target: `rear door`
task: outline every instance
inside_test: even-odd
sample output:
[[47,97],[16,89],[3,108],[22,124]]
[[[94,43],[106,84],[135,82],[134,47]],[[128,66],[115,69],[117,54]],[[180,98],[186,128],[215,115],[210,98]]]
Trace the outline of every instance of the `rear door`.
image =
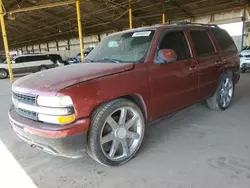
[[156,62],[149,67],[149,71],[151,79],[152,100],[154,107],[154,116],[155,118],[163,116],[168,113],[188,105],[194,102],[198,99],[198,82],[197,67],[197,63],[191,56],[189,45],[187,40],[186,35],[182,30],[174,30],[170,31],[166,31],[162,36],[158,45],[158,50],[165,49],[171,49],[175,51],[177,55],[177,60],[174,62],[161,64],[157,64]]
[[[213,36],[216,40],[220,49],[220,56],[222,60],[221,61],[219,66],[221,67],[226,65],[227,64],[231,64],[231,66],[235,66],[236,70],[238,70],[239,66],[239,60],[238,51],[236,46],[232,38],[231,37],[225,30],[217,28],[213,28],[212,27],[211,32]],[[245,62],[249,62],[249,66],[250,64],[250,53],[248,53],[245,58]],[[248,51],[250,52],[250,50]],[[221,71],[220,73],[222,73]],[[250,66],[249,67],[250,69]]]
[[21,73],[25,73],[29,72],[29,66],[27,62],[27,57],[25,56],[20,56],[22,57],[18,57],[12,61],[12,63],[13,73],[17,74]]
[[193,29],[189,31],[191,39],[193,42],[193,49],[195,56],[198,61],[198,67],[199,89],[199,96],[201,99],[204,98],[211,96],[214,92],[216,88],[219,75],[217,71],[218,71],[218,63],[219,65],[221,60],[220,56],[212,39],[211,36],[207,30],[198,28],[199,29]]

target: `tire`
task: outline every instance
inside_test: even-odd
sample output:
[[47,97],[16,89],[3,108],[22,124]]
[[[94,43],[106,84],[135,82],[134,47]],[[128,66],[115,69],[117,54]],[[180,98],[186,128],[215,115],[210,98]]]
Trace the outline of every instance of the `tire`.
[[43,66],[40,66],[39,71],[42,71],[47,70],[47,67]]
[[248,69],[242,68],[242,73],[245,73],[247,70]]
[[215,92],[213,96],[207,99],[206,100],[207,105],[210,109],[214,110],[218,110],[222,111],[228,108],[230,105],[234,95],[235,84],[233,82],[232,76],[226,73],[225,73],[221,76],[220,81]]
[[0,79],[6,79],[8,76],[8,71],[4,69],[0,69]]
[[[94,112],[91,117],[91,123],[88,135],[88,150],[89,154],[93,159],[102,164],[108,166],[118,166],[123,164],[129,161],[136,153],[140,147],[144,137],[145,126],[145,122],[144,117],[139,107],[134,103],[129,100],[125,99],[117,99],[106,103],[97,108]],[[121,114],[127,114],[124,116]]]

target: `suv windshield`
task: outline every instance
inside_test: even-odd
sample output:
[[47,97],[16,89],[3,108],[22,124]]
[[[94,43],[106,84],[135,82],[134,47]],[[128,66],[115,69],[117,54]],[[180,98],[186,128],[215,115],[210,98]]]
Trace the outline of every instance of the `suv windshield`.
[[107,37],[94,48],[90,53],[85,60],[85,62],[101,62],[105,63],[109,62],[120,63],[131,63],[140,61],[145,59],[147,53],[153,37],[155,31],[151,30],[146,30],[148,31],[137,31],[125,33],[121,33],[113,35]]

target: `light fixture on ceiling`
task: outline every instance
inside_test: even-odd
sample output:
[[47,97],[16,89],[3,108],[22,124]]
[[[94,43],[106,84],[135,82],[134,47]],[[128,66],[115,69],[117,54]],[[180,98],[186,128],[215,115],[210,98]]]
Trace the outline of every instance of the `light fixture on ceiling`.
[[7,19],[10,20],[15,20],[16,19],[15,15],[10,13],[10,14],[7,15]]

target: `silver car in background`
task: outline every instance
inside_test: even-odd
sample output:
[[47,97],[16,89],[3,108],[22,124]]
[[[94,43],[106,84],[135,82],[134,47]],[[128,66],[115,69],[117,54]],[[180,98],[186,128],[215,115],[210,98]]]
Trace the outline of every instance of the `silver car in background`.
[[[49,54],[29,54],[25,55],[21,55],[13,57],[12,56],[11,62],[12,66],[13,74],[30,73],[46,70],[47,69],[56,67],[56,63],[53,62]],[[4,79],[8,77],[9,73],[8,72],[8,67],[6,59],[3,63],[0,63],[0,79]]]

